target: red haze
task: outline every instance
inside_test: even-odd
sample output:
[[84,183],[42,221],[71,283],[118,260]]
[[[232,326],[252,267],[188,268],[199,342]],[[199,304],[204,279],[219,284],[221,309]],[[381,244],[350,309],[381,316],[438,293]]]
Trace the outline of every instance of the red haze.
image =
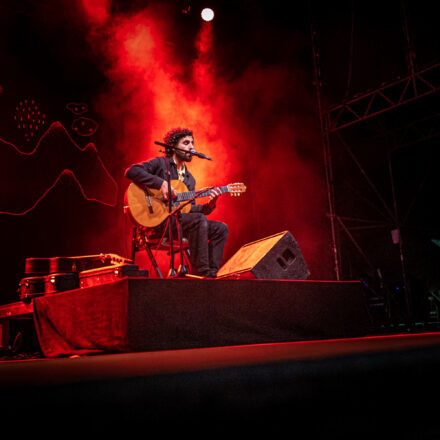
[[137,13],[108,15],[108,1],[83,2],[90,21],[99,24],[91,27],[90,42],[96,52],[104,54],[103,67],[111,85],[98,99],[96,106],[101,116],[103,131],[108,125],[122,159],[120,166],[121,175],[129,164],[161,154],[153,141],[161,141],[165,132],[176,125],[194,129],[196,149],[215,159],[211,162],[195,158],[190,166],[199,186],[222,185],[233,182],[244,182],[248,191],[237,200],[224,195],[212,217],[227,222],[230,232],[225,258],[231,256],[243,244],[288,229],[297,240],[310,267],[314,279],[332,277],[329,261],[330,248],[326,212],[326,196],[321,161],[319,129],[315,121],[314,99],[303,85],[312,81],[300,70],[293,70],[283,65],[267,66],[254,62],[238,77],[227,79],[219,73],[216,65],[221,48],[214,36],[215,22],[201,22],[199,32],[194,42],[195,55],[193,60],[179,54],[179,42],[166,5],[154,4]]

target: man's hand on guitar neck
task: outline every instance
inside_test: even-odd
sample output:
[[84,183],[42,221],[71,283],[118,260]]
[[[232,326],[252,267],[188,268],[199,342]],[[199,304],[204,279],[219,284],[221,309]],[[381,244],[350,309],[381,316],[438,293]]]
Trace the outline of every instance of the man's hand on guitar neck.
[[[169,191],[168,184],[168,183],[165,179],[162,184],[160,189],[163,195],[164,200],[168,200]],[[171,193],[173,198],[175,198],[177,197],[177,193],[175,189],[171,186]]]
[[209,196],[209,200],[208,204],[210,208],[214,208],[216,205],[217,200],[220,195],[222,194],[221,190],[217,187],[211,190]]

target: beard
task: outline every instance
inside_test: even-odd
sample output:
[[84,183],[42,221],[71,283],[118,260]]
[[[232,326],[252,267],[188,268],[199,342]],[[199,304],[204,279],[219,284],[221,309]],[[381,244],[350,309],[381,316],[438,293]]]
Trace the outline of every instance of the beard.
[[192,160],[192,154],[183,152],[184,151],[178,151],[178,149],[175,153],[177,158],[182,161],[187,162],[191,162]]

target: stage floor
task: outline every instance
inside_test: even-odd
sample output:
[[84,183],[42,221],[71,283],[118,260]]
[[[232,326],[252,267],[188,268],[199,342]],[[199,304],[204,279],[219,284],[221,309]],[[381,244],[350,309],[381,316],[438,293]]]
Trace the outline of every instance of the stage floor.
[[31,433],[76,430],[95,434],[135,433],[142,429],[150,434],[171,435],[189,435],[193,438],[223,438],[227,436],[286,435],[304,438],[326,438],[330,435],[340,438],[439,438],[440,433],[435,399],[440,391],[438,376],[440,369],[440,332],[427,332],[312,341],[112,354],[99,354],[60,358],[0,362],[1,413],[8,422],[4,427]]
[[152,375],[181,373],[241,366],[248,366],[290,361],[321,360],[344,356],[365,354],[401,352],[410,349],[440,346],[440,332],[422,332],[418,333],[403,333],[387,335],[378,335],[356,338],[320,340],[266,344],[254,344],[250,345],[144,352],[88,355],[51,359],[33,359],[0,361],[0,387],[5,388],[27,386],[43,386],[86,381],[103,380]]

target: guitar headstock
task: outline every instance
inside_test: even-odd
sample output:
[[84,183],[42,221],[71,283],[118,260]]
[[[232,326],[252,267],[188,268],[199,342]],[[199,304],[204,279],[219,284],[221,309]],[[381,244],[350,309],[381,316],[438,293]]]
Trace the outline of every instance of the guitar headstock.
[[233,183],[227,185],[228,191],[232,196],[239,196],[246,191],[246,186],[242,183]]

